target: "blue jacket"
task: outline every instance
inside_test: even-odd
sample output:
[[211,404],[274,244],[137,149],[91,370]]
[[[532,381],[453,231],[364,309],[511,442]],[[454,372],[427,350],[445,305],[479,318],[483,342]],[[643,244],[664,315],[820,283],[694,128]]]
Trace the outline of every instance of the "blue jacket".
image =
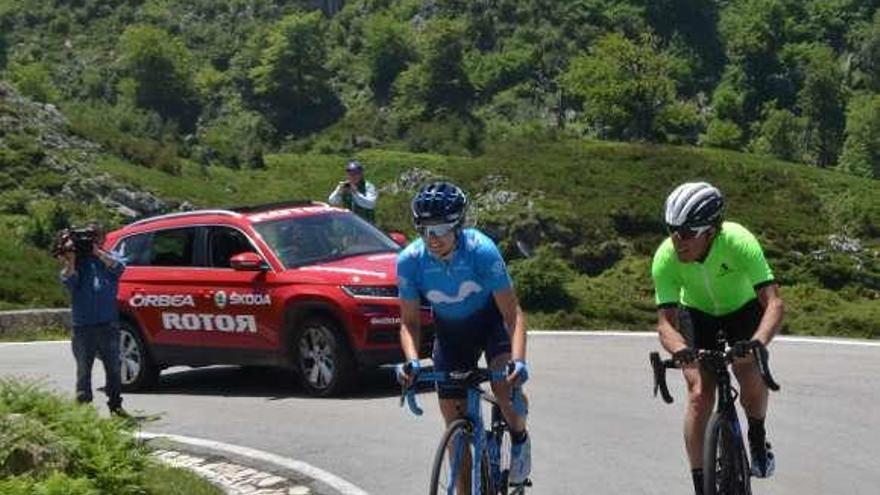
[[74,326],[87,326],[114,323],[118,320],[117,298],[118,281],[125,268],[124,260],[113,253],[109,253],[117,262],[112,268],[108,268],[101,260],[92,255],[77,260],[75,273],[67,277],[61,275],[61,281],[71,294],[72,302],[72,318]]

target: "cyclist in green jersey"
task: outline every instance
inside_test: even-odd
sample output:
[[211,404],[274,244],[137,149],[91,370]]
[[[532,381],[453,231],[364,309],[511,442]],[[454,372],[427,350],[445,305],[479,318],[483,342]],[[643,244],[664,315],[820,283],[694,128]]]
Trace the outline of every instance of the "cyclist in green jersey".
[[752,458],[752,475],[763,478],[772,475],[776,463],[766,438],[764,424],[768,401],[768,391],[749,351],[750,347],[769,344],[780,328],[783,318],[783,305],[776,282],[758,241],[747,229],[736,223],[722,221],[724,198],[718,189],[705,182],[682,184],[671,193],[665,202],[665,222],[670,235],[655,252],[652,268],[658,311],[658,331],[661,345],[681,363],[688,390],[684,429],[685,443],[697,495],[702,493],[702,445],[707,422],[712,412],[715,388],[714,377],[695,364],[696,349],[717,348],[716,332],[723,329],[730,344],[742,358],[732,365],[741,390],[740,401],[746,413],[749,427],[748,435]]

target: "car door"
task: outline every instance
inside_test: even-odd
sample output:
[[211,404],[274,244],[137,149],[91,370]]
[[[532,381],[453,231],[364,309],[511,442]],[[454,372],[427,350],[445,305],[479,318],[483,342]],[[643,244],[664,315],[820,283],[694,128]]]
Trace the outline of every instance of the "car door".
[[[152,343],[158,358],[175,362],[186,361],[187,354],[201,345],[203,323],[200,314],[206,305],[197,292],[197,286],[193,282],[204,268],[196,258],[197,227],[184,227],[159,230],[144,234],[147,238],[138,240],[146,243],[135,258],[130,260],[123,276],[126,300],[121,301],[123,310],[135,316],[140,327]],[[119,243],[125,256],[126,239]],[[130,245],[134,248],[134,238]]]
[[231,225],[204,226],[204,254],[207,265],[195,283],[205,301],[205,312],[212,315],[213,329],[205,332],[205,345],[217,351],[218,359],[224,362],[239,363],[259,361],[280,349],[280,331],[281,317],[275,317],[282,312],[275,310],[280,302],[272,298],[269,281],[275,275],[270,271],[242,271],[231,268],[230,260],[233,256],[246,252],[254,252],[262,255],[254,243],[242,229]]

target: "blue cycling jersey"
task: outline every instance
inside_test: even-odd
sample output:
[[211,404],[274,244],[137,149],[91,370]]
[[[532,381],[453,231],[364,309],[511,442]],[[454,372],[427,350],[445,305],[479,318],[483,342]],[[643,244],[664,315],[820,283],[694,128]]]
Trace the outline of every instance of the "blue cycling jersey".
[[489,304],[494,292],[512,287],[504,260],[494,242],[484,234],[473,228],[463,229],[458,239],[451,258],[444,261],[430,253],[422,239],[416,240],[400,253],[397,264],[399,295],[402,300],[418,300],[422,297],[431,304],[436,319],[453,322],[466,320],[479,315]]

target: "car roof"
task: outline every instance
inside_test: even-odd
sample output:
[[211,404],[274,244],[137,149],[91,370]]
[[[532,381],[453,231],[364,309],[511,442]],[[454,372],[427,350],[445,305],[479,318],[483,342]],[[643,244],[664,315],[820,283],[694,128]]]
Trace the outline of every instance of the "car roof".
[[127,230],[153,224],[176,224],[175,220],[203,219],[207,217],[223,217],[255,223],[267,220],[294,216],[314,214],[325,211],[343,211],[338,208],[331,207],[325,203],[308,200],[293,200],[289,201],[225,208],[204,209],[170,213],[157,215],[138,220],[125,226],[121,230]]

